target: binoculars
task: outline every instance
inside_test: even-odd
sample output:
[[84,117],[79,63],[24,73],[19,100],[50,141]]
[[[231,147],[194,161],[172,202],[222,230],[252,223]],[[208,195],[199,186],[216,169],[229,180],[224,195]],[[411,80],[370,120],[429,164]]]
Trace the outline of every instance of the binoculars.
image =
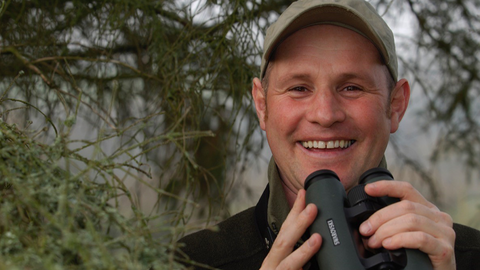
[[317,232],[322,236],[323,240],[321,248],[315,256],[319,269],[380,270],[398,270],[402,269],[409,270],[419,270],[434,269],[427,255],[419,250],[407,249],[387,250],[383,248],[372,250],[366,250],[363,246],[361,236],[358,230],[361,223],[366,220],[376,211],[388,205],[399,201],[399,199],[390,197],[371,197],[365,193],[364,188],[366,184],[381,180],[393,180],[392,174],[388,170],[381,168],[374,168],[362,174],[358,185],[351,189],[347,195],[344,188],[335,172],[328,170],[319,170],[309,175],[305,181],[306,197],[306,202],[315,204],[318,209],[317,217],[309,229],[310,234]]

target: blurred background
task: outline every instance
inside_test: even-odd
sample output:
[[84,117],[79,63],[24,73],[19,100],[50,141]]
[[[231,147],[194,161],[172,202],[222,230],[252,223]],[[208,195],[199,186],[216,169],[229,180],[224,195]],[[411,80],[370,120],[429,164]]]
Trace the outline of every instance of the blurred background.
[[[213,224],[256,203],[266,184],[266,168],[271,155],[263,133],[259,128],[250,93],[252,79],[258,75],[264,34],[267,28],[292,1],[280,0],[143,0],[63,0],[51,1],[29,0],[0,0],[0,114],[2,122],[45,149],[61,146],[62,152],[45,152],[40,159],[68,171],[71,176],[95,183],[104,184],[114,191],[106,201],[125,218],[138,218],[148,228],[161,228],[162,242],[171,243],[185,234]],[[389,168],[397,179],[409,181],[431,201],[453,216],[456,222],[480,228],[480,103],[480,3],[475,0],[370,0],[392,28],[396,39],[401,77],[408,78],[412,88],[410,106],[398,132],[392,136],[387,152]]]

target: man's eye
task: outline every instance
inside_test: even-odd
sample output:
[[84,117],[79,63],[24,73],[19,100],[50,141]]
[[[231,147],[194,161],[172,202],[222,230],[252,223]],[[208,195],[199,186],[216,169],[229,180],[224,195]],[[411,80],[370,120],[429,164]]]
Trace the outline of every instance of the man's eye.
[[294,87],[289,90],[291,91],[293,91],[304,92],[308,90],[306,88],[301,86],[296,86],[298,87]]
[[357,91],[362,90],[358,87],[354,86],[348,86],[343,89],[346,91]]

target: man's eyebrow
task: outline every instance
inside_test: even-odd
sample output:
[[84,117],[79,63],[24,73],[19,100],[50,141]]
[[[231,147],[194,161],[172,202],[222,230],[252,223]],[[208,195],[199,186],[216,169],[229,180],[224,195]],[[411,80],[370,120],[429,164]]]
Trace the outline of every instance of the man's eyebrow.
[[[348,72],[337,74],[334,80],[338,82],[343,82],[351,80],[355,80],[363,82],[373,87],[372,83],[376,84],[375,79],[367,72],[354,72],[348,71]],[[293,80],[299,80],[306,81],[313,80],[313,75],[308,72],[301,71],[297,72],[293,72],[289,73],[277,80],[276,81],[281,84],[286,83]]]
[[[353,79],[362,79],[360,80],[370,79],[370,76],[360,72],[349,72],[347,73],[343,73],[338,75],[336,78],[341,81]],[[286,81],[294,79],[299,79],[303,80],[312,78],[312,74],[302,72],[298,72],[298,73],[289,74],[289,75],[283,77],[280,81]]]
[[306,79],[311,78],[311,75],[306,73],[295,73],[291,76],[288,77],[291,79]]
[[371,76],[372,75],[367,72],[347,72],[349,73],[344,73],[340,74],[337,78],[338,80],[345,81],[353,79],[360,80],[367,83],[375,81],[375,78]]
[[291,72],[287,73],[283,76],[281,76],[272,83],[276,86],[275,87],[283,88],[288,86],[293,83],[297,84],[298,83],[305,83],[310,82],[313,80],[311,75],[306,72],[298,72],[290,73]]
[[347,73],[344,73],[338,76],[337,79],[338,82],[346,82],[350,80],[355,80],[355,81],[360,83],[367,87],[372,88],[378,88],[378,83],[379,83],[378,79],[367,72],[357,72],[349,73],[351,72]]
[[342,73],[338,78],[341,80],[358,79],[363,79],[367,77],[368,76],[361,75],[363,74],[355,73]]
[[287,82],[291,80],[304,80],[311,79],[312,76],[310,74],[302,72],[297,72],[299,73],[289,73],[288,75],[284,76],[282,76],[280,80],[277,80],[282,83],[284,82]]

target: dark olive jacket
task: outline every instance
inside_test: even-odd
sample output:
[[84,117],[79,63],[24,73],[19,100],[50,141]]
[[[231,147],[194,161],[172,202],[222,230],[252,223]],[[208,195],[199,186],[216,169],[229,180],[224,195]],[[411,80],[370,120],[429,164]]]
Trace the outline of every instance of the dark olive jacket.
[[[269,184],[256,207],[252,207],[237,214],[218,224],[218,230],[203,230],[187,236],[179,240],[183,254],[188,256],[188,260],[190,260],[219,269],[240,270],[259,269],[268,252],[278,230],[288,214],[289,209],[282,190],[275,164],[271,162],[269,168]],[[480,231],[455,223],[453,227],[456,233],[455,250],[457,269],[462,270],[480,269]],[[194,269],[208,269],[198,265]],[[309,269],[308,265],[304,269]]]
[[[214,232],[210,230],[204,230],[185,237],[180,241],[185,244],[183,251],[190,256],[190,259],[216,268],[228,270],[238,270],[259,269],[268,252],[266,244],[260,233],[255,221],[254,208],[252,207],[220,223],[218,232]],[[454,229],[456,233],[455,252],[457,267],[458,270],[473,270],[480,269],[480,232],[464,225],[454,224]],[[195,269],[207,269],[200,267],[195,267]]]

